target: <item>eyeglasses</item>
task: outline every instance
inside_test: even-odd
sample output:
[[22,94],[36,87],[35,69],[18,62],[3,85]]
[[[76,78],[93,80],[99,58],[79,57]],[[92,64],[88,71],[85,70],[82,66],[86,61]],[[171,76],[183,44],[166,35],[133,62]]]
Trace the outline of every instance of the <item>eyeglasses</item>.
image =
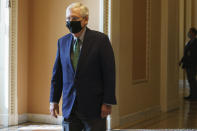
[[69,17],[68,17],[67,16],[66,21],[78,21],[81,20],[79,19],[84,17]]

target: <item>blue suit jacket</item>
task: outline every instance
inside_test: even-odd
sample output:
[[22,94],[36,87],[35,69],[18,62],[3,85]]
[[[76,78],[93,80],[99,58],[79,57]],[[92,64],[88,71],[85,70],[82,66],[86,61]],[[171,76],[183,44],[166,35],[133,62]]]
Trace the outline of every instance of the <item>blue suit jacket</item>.
[[59,103],[62,93],[63,97],[63,101],[62,110],[64,118],[68,118],[71,112],[75,99],[77,100],[77,108],[78,112],[82,114],[88,118],[93,118],[100,117],[101,110],[101,106],[103,103],[112,104],[116,104],[115,93],[115,63],[113,51],[110,42],[108,38],[105,34],[95,31],[91,30],[87,28],[84,38],[83,44],[80,55],[76,72],[74,70],[71,62],[71,58],[70,54],[73,37],[72,34],[69,34],[64,36],[58,40],[58,47],[57,54],[53,70],[52,78],[51,83],[50,102],[55,102]]

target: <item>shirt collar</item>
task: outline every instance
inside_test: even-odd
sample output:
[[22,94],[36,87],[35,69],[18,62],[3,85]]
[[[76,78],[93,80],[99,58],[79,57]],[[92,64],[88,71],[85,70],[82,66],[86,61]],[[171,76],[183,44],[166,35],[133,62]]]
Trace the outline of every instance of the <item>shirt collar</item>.
[[[86,26],[84,30],[82,33],[79,37],[80,41],[83,42],[86,31]],[[74,36],[75,41],[76,39],[78,38]]]

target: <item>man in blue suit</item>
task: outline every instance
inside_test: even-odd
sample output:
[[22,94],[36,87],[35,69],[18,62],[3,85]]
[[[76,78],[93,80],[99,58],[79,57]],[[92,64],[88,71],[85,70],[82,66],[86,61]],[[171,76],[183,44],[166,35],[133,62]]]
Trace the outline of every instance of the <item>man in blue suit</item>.
[[62,108],[63,118],[63,131],[106,131],[106,118],[111,112],[111,105],[116,104],[115,91],[115,63],[113,50],[111,46],[110,42],[108,38],[105,34],[95,31],[91,30],[87,27],[89,15],[88,8],[80,3],[74,3],[69,5],[66,11],[66,26],[71,32],[58,40],[58,46],[57,53],[52,75],[50,97],[50,111],[52,116],[57,117],[57,114],[59,114],[59,106],[58,104],[62,94],[63,100]]

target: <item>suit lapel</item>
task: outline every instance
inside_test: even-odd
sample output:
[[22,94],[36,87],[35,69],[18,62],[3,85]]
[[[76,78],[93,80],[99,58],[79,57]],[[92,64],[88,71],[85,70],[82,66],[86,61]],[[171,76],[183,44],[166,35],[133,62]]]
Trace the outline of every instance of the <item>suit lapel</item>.
[[78,62],[77,71],[76,69],[76,74],[79,73],[79,72],[82,68],[84,64],[86,61],[86,57],[88,54],[88,50],[90,46],[91,42],[89,41],[91,40],[90,37],[90,30],[87,28],[84,38],[84,39],[81,51]]
[[68,41],[68,49],[67,47],[68,51],[67,49],[68,55],[68,61],[70,68],[71,69],[73,74],[75,73],[74,68],[71,61],[71,54],[72,48],[71,50],[72,46],[73,37],[72,34]]

